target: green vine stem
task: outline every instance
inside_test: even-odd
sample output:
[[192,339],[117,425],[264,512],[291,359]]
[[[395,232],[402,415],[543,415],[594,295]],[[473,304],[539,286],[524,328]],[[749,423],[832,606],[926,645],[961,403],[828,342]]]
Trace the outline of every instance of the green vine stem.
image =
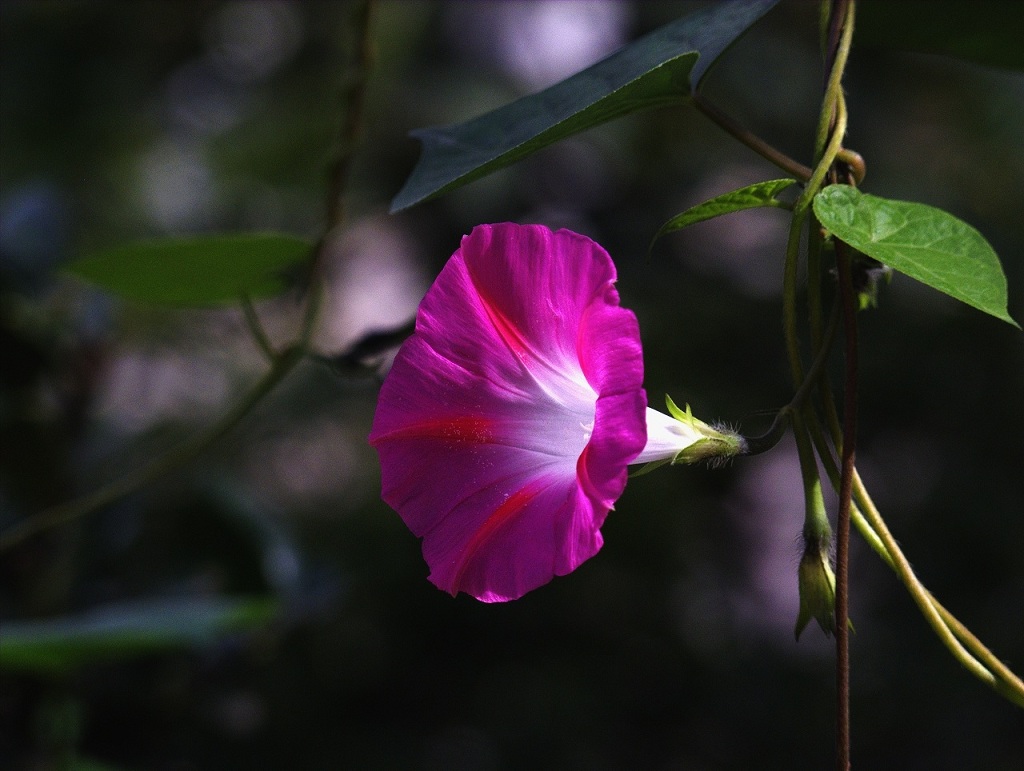
[[[847,128],[847,115],[841,85],[851,45],[855,7],[853,0],[827,0],[821,5],[826,22],[825,49],[826,84],[815,142],[815,168],[795,205],[786,250],[783,284],[783,321],[785,342],[794,387],[804,379],[797,320],[798,271],[801,241],[810,216],[811,203],[829,176],[835,181],[835,166]],[[845,369],[844,406],[842,466],[839,482],[835,590],[836,680],[836,764],[840,771],[850,768],[851,742],[850,723],[848,596],[848,554],[856,424],[856,321],[848,272],[849,264],[840,257],[837,262],[841,306],[846,342],[844,354]],[[815,235],[808,232],[808,305],[812,350],[821,353],[823,341],[820,289],[821,274],[820,249],[814,242]],[[803,412],[810,423],[817,421],[813,409],[807,407]],[[794,417],[794,430],[805,431],[798,415]],[[808,472],[803,452],[800,459],[804,477]],[[813,474],[819,473],[814,463]]]
[[342,225],[345,218],[344,196],[362,116],[365,87],[371,59],[370,35],[373,0],[365,0],[354,7],[352,28],[356,42],[355,63],[350,66],[343,95],[344,111],[336,159],[331,169],[327,187],[327,218],[325,234],[314,251],[310,267],[307,300],[298,340],[279,353],[275,352],[249,299],[241,298],[241,306],[251,333],[259,348],[270,360],[270,368],[253,387],[214,424],[135,471],[128,473],[90,493],[34,514],[0,534],[0,552],[7,550],[37,534],[91,514],[145,487],[161,477],[187,464],[229,432],[307,356],[322,302],[324,257],[329,235]]
[[[835,331],[834,313],[826,330],[822,330],[821,295],[821,235],[812,215],[809,221],[815,226],[808,236],[808,302],[811,346],[816,358],[804,374],[797,329],[797,284],[800,242],[808,220],[810,204],[836,162],[847,165],[853,183],[859,185],[865,176],[865,164],[858,154],[842,146],[848,119],[841,83],[853,27],[847,25],[836,49],[837,58],[828,78],[815,151],[816,163],[813,171],[785,160],[780,163],[773,148],[738,124],[701,95],[695,93],[694,106],[741,142],[783,169],[808,182],[793,208],[793,218],[787,244],[784,283],[784,329],[793,382],[798,386],[794,399],[780,411],[766,435],[750,439],[752,454],[774,445],[778,438],[780,424],[796,410],[802,411],[805,426],[834,488],[839,489],[841,473],[832,451],[843,452],[842,428],[827,378],[819,377]],[[1024,683],[922,585],[872,501],[856,469],[852,475],[852,495],[857,504],[850,506],[850,521],[874,552],[896,573],[943,644],[968,671],[1014,703],[1024,707]],[[819,399],[831,437],[831,445],[823,432],[819,419],[807,401],[809,384],[816,382],[820,387]]]
[[[980,641],[931,595],[916,576],[867,492],[859,475],[854,474],[853,483],[854,492],[865,519],[878,536],[892,560],[891,564],[929,624],[958,661],[974,675],[1020,706],[1024,706],[1024,683],[983,645]],[[973,649],[978,658],[965,648],[965,643]]]
[[[957,660],[972,674],[1015,704],[1024,707],[1024,682],[997,657],[960,621],[931,594],[916,575],[871,498],[859,474],[855,472],[853,478],[853,494],[856,504],[851,510],[851,522],[874,552],[892,569],[911,595],[940,640]],[[809,430],[825,470],[835,488],[839,486],[840,472],[826,439],[818,426],[811,423]],[[930,606],[932,610],[925,611],[922,604]]]
[[826,176],[841,148],[842,137],[846,130],[847,120],[845,102],[840,92],[838,96],[836,131],[803,191],[795,203],[787,242],[783,284],[783,322],[786,345],[793,383],[796,388],[804,378],[797,324],[798,269],[800,246],[804,228],[807,222],[814,196],[820,191]]

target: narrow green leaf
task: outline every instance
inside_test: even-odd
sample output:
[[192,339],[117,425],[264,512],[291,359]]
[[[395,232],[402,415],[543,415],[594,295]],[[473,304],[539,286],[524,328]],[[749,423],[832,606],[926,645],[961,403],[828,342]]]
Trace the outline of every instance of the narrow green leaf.
[[221,598],[159,599],[108,605],[79,615],[37,620],[3,621],[0,633],[0,669],[57,673],[97,661],[118,659],[151,652],[210,644],[223,634],[252,628],[264,624],[275,615],[278,603],[270,597]]
[[561,139],[637,110],[685,103],[717,57],[779,0],[732,0],[718,3],[661,28],[637,40],[598,63],[546,89],[513,102],[477,118],[459,124],[415,130],[410,134],[422,141],[422,155],[405,184],[392,203],[391,212],[399,211],[485,176]]
[[236,302],[245,294],[253,298],[272,296],[289,288],[289,275],[298,264],[311,257],[312,249],[308,242],[293,236],[282,234],[224,234],[218,235],[154,240],[121,246],[76,260],[67,266],[68,271],[125,298],[144,302],[187,307],[219,305]]
[[768,207],[788,208],[788,205],[777,199],[778,193],[798,182],[789,178],[766,181],[747,186],[715,197],[683,212],[668,220],[657,232],[651,242],[651,246],[664,235],[684,228],[690,225],[726,214],[753,208]]
[[981,234],[971,226],[944,211],[923,204],[890,200],[865,194],[850,186],[834,185],[824,189],[813,200],[813,209],[820,222],[839,239],[865,254],[958,300],[1014,325],[1019,326],[1009,315],[1007,309],[1007,282],[997,255]]

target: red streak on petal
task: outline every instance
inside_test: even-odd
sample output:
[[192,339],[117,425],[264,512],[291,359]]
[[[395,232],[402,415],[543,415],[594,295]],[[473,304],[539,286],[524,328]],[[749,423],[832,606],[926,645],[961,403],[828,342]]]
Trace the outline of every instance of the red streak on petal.
[[578,483],[586,494],[593,499],[600,499],[600,495],[597,495],[589,476],[588,458],[591,446],[588,442],[577,460],[576,467],[576,472]]
[[452,416],[421,421],[374,437],[372,444],[398,439],[428,439],[459,443],[485,444],[492,439],[491,427],[494,422],[484,417],[472,416]]
[[531,349],[517,328],[498,308],[493,302],[482,293],[478,291],[478,297],[494,328],[498,334],[510,349],[521,361],[525,360]]
[[512,494],[488,516],[474,534],[464,549],[464,554],[453,586],[457,592],[462,582],[462,578],[474,558],[502,526],[515,519],[546,486],[535,479]]

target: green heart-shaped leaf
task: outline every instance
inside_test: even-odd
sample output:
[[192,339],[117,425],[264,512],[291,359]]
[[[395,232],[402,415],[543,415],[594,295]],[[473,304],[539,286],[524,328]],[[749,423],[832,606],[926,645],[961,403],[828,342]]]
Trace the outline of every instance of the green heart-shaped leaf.
[[705,9],[663,27],[631,43],[600,62],[540,92],[522,98],[475,119],[453,125],[420,129],[410,133],[423,143],[421,158],[392,203],[391,212],[399,211],[487,175],[557,141],[610,120],[641,109],[685,103],[716,58],[779,0],[733,0],[711,4]]
[[290,286],[289,275],[298,264],[311,257],[312,249],[308,242],[293,236],[281,234],[228,234],[147,241],[118,247],[79,259],[69,264],[66,270],[125,298],[144,302],[186,307],[209,306],[237,302],[244,294],[254,299],[281,293]]
[[865,194],[848,185],[832,185],[821,191],[813,200],[813,208],[819,222],[839,239],[865,254],[958,300],[1016,326],[1007,309],[1007,282],[997,255],[982,235],[971,226],[946,212],[923,204],[890,200]]

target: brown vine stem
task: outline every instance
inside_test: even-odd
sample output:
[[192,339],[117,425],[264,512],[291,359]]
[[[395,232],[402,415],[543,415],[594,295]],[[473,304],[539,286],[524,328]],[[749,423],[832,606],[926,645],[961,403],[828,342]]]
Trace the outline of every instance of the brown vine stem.
[[[845,366],[844,385],[843,433],[836,538],[836,593],[835,597],[837,706],[836,723],[836,763],[838,771],[848,771],[851,765],[849,617],[849,546],[853,481],[855,472],[857,421],[857,375],[858,363],[855,291],[852,285],[850,250],[837,240],[836,247],[838,283],[845,338],[844,361]],[[845,107],[841,84],[852,41],[856,0],[831,0],[826,39],[826,91],[822,118],[827,121],[827,134],[841,142],[845,131],[845,121],[840,119]],[[844,164],[831,164],[829,177],[832,182],[848,182]]]
[[853,476],[855,472],[858,364],[855,292],[852,286],[850,253],[846,246],[837,240],[836,245],[839,290],[842,309],[845,340],[844,360],[845,364],[843,435],[836,540],[836,593],[835,602],[837,659],[838,735],[840,743],[837,767],[844,770],[850,767],[849,686],[850,657],[849,652],[849,549]]
[[321,301],[324,254],[328,235],[342,223],[345,217],[344,198],[354,149],[362,118],[362,108],[371,52],[370,31],[373,0],[365,0],[354,7],[353,24],[356,51],[354,64],[350,64],[343,100],[345,107],[339,148],[328,182],[327,224],[325,234],[315,250],[310,268],[307,303],[298,340],[279,353],[275,353],[248,298],[242,298],[242,309],[258,346],[270,360],[270,368],[255,385],[214,424],[135,471],[130,472],[83,496],[36,513],[0,533],[0,553],[44,531],[94,513],[122,499],[191,461],[231,430],[305,358],[315,326]]
[[703,96],[699,91],[695,91],[691,98],[694,105],[699,111],[736,139],[773,164],[805,183],[812,177],[812,170],[808,167],[783,153],[760,138]]

